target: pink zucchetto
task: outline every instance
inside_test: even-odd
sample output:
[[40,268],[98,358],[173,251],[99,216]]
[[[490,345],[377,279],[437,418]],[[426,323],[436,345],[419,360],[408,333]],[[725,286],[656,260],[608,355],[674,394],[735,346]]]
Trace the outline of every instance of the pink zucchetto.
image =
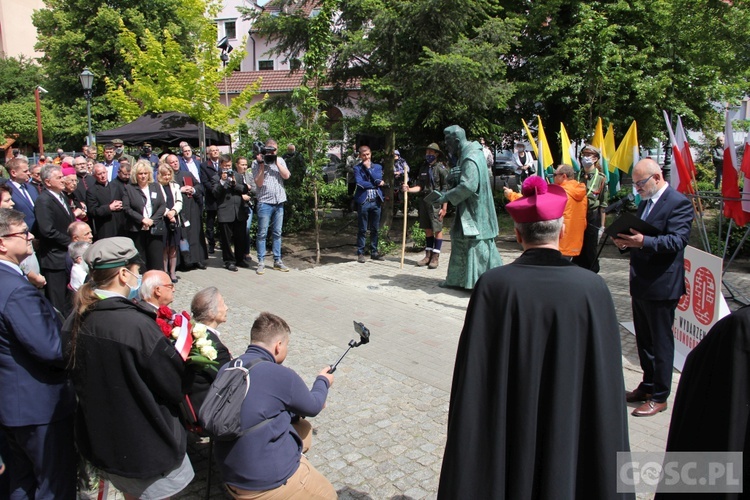
[[505,208],[516,223],[531,223],[558,219],[562,217],[567,201],[567,194],[563,188],[554,184],[550,185],[540,176],[532,175],[523,182],[522,189],[522,198],[506,204]]

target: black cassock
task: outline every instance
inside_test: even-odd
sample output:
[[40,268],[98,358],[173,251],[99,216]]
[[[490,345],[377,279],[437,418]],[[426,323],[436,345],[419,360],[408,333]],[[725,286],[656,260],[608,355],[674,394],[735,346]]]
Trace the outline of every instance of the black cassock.
[[[181,186],[192,185],[195,190],[195,194],[191,197],[183,193],[183,206],[180,216],[182,226],[181,228],[181,235],[188,243],[189,251],[180,251],[181,265],[189,267],[195,264],[203,263],[207,258],[207,251],[202,219],[203,211],[203,200],[204,192],[203,185],[189,172],[177,171],[174,175],[175,182]],[[186,177],[191,180],[192,184],[188,181],[186,182]]]
[[[687,357],[676,393],[667,443],[667,451],[674,452],[727,451],[743,452],[743,493],[660,495],[656,497],[665,499],[678,498],[750,498],[750,311],[750,306],[746,306],[718,321]],[[736,470],[734,478],[740,474]]]
[[602,277],[565,261],[557,250],[531,248],[511,264],[485,272],[473,290],[457,352],[451,394],[446,447],[439,484],[438,499],[586,499],[633,498],[617,494],[617,451],[629,451],[627,422],[619,330],[611,295]]

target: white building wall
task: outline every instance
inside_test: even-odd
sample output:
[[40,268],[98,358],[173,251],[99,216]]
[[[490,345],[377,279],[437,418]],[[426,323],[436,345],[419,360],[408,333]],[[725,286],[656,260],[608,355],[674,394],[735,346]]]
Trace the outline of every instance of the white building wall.
[[32,23],[32,11],[44,8],[44,0],[0,0],[0,50],[5,57],[18,57],[22,55],[28,58],[42,57],[42,53],[34,51],[34,46],[37,41],[37,32]]
[[235,22],[235,38],[229,38],[229,43],[235,48],[240,48],[244,41],[246,56],[241,63],[239,71],[257,71],[262,61],[272,61],[273,68],[264,68],[262,69],[289,70],[289,63],[283,62],[284,56],[272,56],[267,53],[270,47],[267,41],[249,33],[252,27],[252,21],[243,19],[237,7],[252,8],[257,8],[256,2],[249,0],[225,0],[221,11],[216,18],[218,41],[227,35],[227,23]]

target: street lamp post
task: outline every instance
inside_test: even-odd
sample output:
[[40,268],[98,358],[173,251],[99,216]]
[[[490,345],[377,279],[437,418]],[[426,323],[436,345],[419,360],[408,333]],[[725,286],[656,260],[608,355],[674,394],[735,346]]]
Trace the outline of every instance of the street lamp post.
[[87,145],[92,145],[93,141],[91,127],[91,107],[90,105],[92,92],[92,88],[94,77],[94,75],[87,66],[82,72],[79,77],[84,91],[84,96],[87,101],[88,132],[87,139]]

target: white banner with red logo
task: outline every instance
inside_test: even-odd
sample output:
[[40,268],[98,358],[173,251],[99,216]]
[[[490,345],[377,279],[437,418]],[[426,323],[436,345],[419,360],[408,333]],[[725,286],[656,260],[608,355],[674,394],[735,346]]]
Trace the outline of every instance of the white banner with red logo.
[[685,251],[685,280],[686,292],[682,297],[676,309],[675,320],[672,328],[675,341],[674,367],[682,371],[686,357],[718,320],[729,314],[729,309],[725,299],[721,293],[722,259],[688,245]]

